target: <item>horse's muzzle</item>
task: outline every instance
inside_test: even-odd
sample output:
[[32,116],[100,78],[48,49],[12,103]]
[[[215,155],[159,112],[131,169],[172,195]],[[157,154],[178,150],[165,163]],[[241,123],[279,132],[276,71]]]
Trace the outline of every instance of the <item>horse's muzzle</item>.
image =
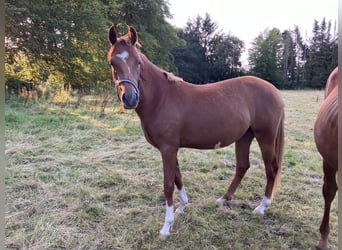
[[[139,81],[138,84],[128,79],[121,79],[116,83],[117,89],[117,93],[120,100],[124,105],[124,108],[129,109],[134,109],[138,106],[139,102],[140,94]],[[134,88],[133,89],[133,90],[129,91],[125,90],[122,94],[121,92],[119,97],[119,87],[117,87],[121,84],[127,84]]]
[[139,100],[139,98],[138,93],[132,92],[128,93],[123,93],[122,96],[122,101],[126,109],[134,109],[138,106]]

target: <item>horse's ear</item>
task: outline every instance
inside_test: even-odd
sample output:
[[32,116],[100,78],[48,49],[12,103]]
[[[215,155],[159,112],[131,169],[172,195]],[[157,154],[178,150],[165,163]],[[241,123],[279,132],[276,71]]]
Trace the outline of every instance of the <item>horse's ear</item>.
[[115,25],[111,26],[108,32],[108,38],[111,44],[114,45],[116,43],[117,39],[117,33],[115,27],[113,26]]
[[128,33],[128,37],[132,45],[135,45],[138,41],[138,36],[136,30],[131,26],[130,25]]

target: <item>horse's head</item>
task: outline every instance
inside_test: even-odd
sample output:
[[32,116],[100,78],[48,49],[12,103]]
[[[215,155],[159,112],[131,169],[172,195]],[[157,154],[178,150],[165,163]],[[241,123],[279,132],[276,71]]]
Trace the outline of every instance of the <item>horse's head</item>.
[[140,67],[140,56],[138,51],[135,47],[138,41],[138,37],[136,32],[134,28],[130,27],[128,33],[124,36],[118,38],[117,33],[113,25],[109,30],[108,35],[109,40],[111,44],[111,48],[108,54],[108,61],[111,66],[112,70],[113,78],[117,89],[117,93],[120,100],[124,105],[125,108],[129,109],[133,109],[137,107],[139,103],[140,91],[139,87]]

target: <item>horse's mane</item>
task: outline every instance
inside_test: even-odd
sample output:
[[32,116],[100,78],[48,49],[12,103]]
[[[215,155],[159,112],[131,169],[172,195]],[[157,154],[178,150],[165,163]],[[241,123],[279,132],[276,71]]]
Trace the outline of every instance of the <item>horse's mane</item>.
[[163,73],[167,80],[171,81],[172,82],[183,82],[184,80],[180,77],[176,76],[173,74],[169,72],[164,71]]
[[180,77],[174,75],[174,74],[161,69],[153,63],[139,50],[138,50],[141,58],[145,63],[145,64],[150,66],[151,67],[152,67],[157,71],[161,72],[165,78],[166,79],[171,83],[183,82],[184,80]]

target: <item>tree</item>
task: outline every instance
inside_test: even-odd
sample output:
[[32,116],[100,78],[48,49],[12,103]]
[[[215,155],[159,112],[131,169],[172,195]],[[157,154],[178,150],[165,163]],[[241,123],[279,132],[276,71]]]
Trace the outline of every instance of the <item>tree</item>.
[[189,20],[184,30],[180,31],[179,36],[186,42],[183,44],[174,48],[172,52],[175,58],[175,62],[179,74],[187,81],[195,83],[203,83],[214,82],[238,75],[240,74],[240,66],[241,68],[240,57],[243,46],[243,42],[236,37],[229,35],[224,35],[221,31],[217,31],[218,26],[207,13],[204,18],[199,16],[193,20]]
[[304,68],[306,61],[306,45],[303,41],[303,39],[300,33],[299,27],[295,25],[295,28],[293,32],[295,44],[296,65],[296,70],[294,82],[295,82],[294,86],[292,86],[292,88],[296,88],[301,87],[304,83],[305,80],[304,75]]
[[272,83],[280,89],[283,85],[283,81],[284,77],[281,68],[282,56],[280,52],[281,44],[281,35],[279,30],[275,28],[270,30],[266,30],[262,33],[253,41],[253,45],[249,51],[249,63],[251,67],[250,73],[268,81]]
[[283,70],[283,78],[286,84],[290,85],[294,83],[295,79],[296,70],[296,59],[295,42],[292,36],[292,32],[288,30],[285,30],[281,35],[281,41],[282,49],[281,47],[282,55],[282,60],[281,62]]
[[325,87],[326,80],[331,72],[337,65],[337,34],[331,34],[331,24],[330,20],[327,24],[324,17],[320,25],[317,20],[314,21],[313,30],[313,37],[310,39],[310,43],[307,50],[307,61],[305,66],[306,78],[308,87],[316,88],[320,89]]
[[210,44],[210,48],[208,58],[210,65],[210,77],[211,81],[218,81],[224,79],[235,77],[241,75],[241,61],[240,63],[241,52],[244,46],[243,42],[235,36],[229,35],[218,34],[211,40]]
[[105,41],[106,37],[105,33],[108,23],[103,13],[103,6],[101,2],[77,0],[72,1],[36,0],[38,1],[26,0],[21,1],[11,0],[6,3],[5,9],[6,19],[6,32],[5,36],[6,44],[6,62],[12,67],[6,67],[10,70],[6,73],[12,75],[17,75],[12,69],[17,67],[20,62],[18,55],[21,53],[26,56],[20,60],[24,59],[28,61],[28,65],[32,65],[31,71],[38,69],[38,77],[27,80],[37,83],[42,82],[48,82],[49,79],[56,79],[62,86],[78,88],[85,85],[92,85],[99,81],[103,81],[109,79],[102,69],[107,67],[104,60],[106,53]]
[[152,62],[167,70],[175,70],[171,49],[176,46],[181,42],[177,35],[177,30],[170,25],[165,19],[172,17],[168,6],[168,2],[164,0],[127,0],[125,1],[120,1],[119,14],[115,16],[110,14],[110,19],[112,19],[115,24],[121,23],[125,24],[121,32],[127,32],[126,25],[131,25],[135,27],[139,34],[139,40],[142,45],[141,49],[144,54],[146,54]]
[[294,30],[285,30],[281,35],[280,49],[281,57],[281,65],[283,73],[283,78],[284,82],[283,84],[283,88],[293,89],[298,88],[302,88],[304,85],[304,70],[303,70],[305,63],[305,55],[304,53],[306,45],[303,42],[298,26],[296,26]]
[[249,55],[249,61],[251,68],[250,73],[272,82],[279,88],[290,88],[292,89],[305,87],[323,89],[330,73],[337,64],[337,34],[331,32],[331,23],[324,20],[320,24],[316,19],[313,26],[313,35],[308,44],[304,43],[297,25],[293,30],[286,30],[280,34],[278,29],[267,30],[262,33],[255,39]]
[[[123,32],[127,33],[127,25],[132,25],[138,30],[143,52],[156,64],[169,70],[175,69],[171,49],[179,43],[177,32],[164,18],[170,17],[167,0],[129,0],[125,1],[113,0],[92,1],[88,0],[75,0],[71,1],[63,0],[8,0],[5,5],[6,23],[5,43],[6,51],[6,75],[28,81],[34,84],[42,83],[66,88],[79,88],[110,87],[112,82],[106,59],[109,46],[107,39],[107,30],[114,22]],[[27,66],[25,74],[19,72],[15,69],[23,68],[23,63]]]

